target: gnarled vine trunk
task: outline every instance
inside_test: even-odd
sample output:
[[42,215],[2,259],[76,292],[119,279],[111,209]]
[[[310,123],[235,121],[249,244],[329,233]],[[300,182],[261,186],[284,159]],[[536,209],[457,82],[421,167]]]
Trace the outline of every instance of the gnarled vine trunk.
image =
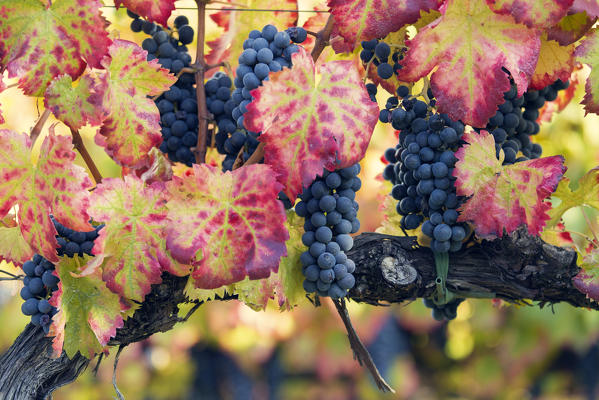
[[[452,290],[471,297],[495,297],[514,302],[527,300],[538,301],[541,306],[548,303],[567,302],[576,307],[599,309],[599,305],[590,301],[572,285],[571,280],[580,270],[576,263],[576,252],[550,245],[537,238],[530,237],[521,230],[499,240],[477,244],[451,255],[447,285]],[[348,295],[352,300],[371,304],[396,303],[411,299],[430,296],[434,289],[436,274],[433,256],[429,249],[418,247],[413,237],[397,237],[373,233],[364,233],[356,238],[354,248],[347,254],[356,264],[356,285]],[[28,324],[23,332],[0,358],[0,397],[5,400],[44,399],[57,388],[73,381],[89,365],[89,360],[80,355],[68,360],[65,354],[56,359],[50,358],[51,339],[44,337],[41,329]],[[155,285],[142,306],[109,343],[113,346],[124,345],[142,340],[157,332],[170,330],[180,320],[178,305],[186,301],[183,291],[186,279],[165,275],[162,285]]]

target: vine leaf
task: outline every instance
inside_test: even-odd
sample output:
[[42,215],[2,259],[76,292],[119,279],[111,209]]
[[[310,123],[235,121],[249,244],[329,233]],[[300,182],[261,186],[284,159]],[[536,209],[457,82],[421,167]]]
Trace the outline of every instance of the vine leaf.
[[102,280],[100,271],[96,271],[88,275],[82,276],[78,274],[81,260],[86,261],[89,257],[83,258],[78,257],[70,258],[64,257],[56,265],[56,274],[60,278],[59,287],[50,300],[51,304],[58,308],[58,313],[53,316],[49,334],[54,337],[52,346],[55,358],[61,355],[63,348],[70,359],[79,352],[91,358],[95,353],[99,353],[108,342],[110,338],[115,336],[117,329],[123,327],[123,319],[121,315],[121,305],[118,295],[110,291]]
[[468,221],[472,222],[479,237],[490,239],[503,236],[504,228],[509,234],[525,223],[531,235],[539,235],[549,217],[547,213],[551,207],[545,200],[556,188],[566,169],[563,157],[555,156],[520,162],[512,165],[502,166],[504,156],[502,151],[498,160],[495,155],[494,137],[486,131],[479,133],[469,131],[462,139],[470,144],[462,146],[456,153],[457,160],[454,172],[457,195],[470,197],[459,209],[460,214],[459,221]]
[[142,167],[149,163],[148,151],[162,143],[159,112],[155,104],[148,96],[153,96],[164,92],[176,81],[176,77],[160,66],[157,60],[146,61],[147,53],[134,43],[122,40],[115,40],[109,50],[110,56],[105,58],[102,62],[106,70],[100,78],[104,86],[103,102],[108,114],[96,137],[96,143],[105,148],[106,152],[119,164],[132,168]]
[[122,5],[133,12],[151,21],[157,22],[163,26],[167,26],[167,21],[175,7],[175,0],[115,0],[115,5],[117,9]]
[[174,258],[183,263],[195,265],[192,274],[197,288],[212,289],[243,280],[247,275],[251,279],[267,278],[272,271],[277,271],[281,257],[286,255],[285,241],[290,237],[284,225],[285,215],[283,204],[276,198],[282,187],[276,180],[276,173],[268,165],[252,165],[243,167],[231,172],[222,173],[219,169],[205,164],[195,165],[182,177],[175,176],[167,185],[170,196],[167,205],[168,209],[167,246]]
[[90,75],[83,75],[79,80],[75,88],[71,77],[67,75],[61,75],[53,80],[46,90],[44,101],[46,107],[52,111],[56,117],[72,129],[77,130],[81,127],[89,123],[91,125],[101,125],[104,114],[104,111],[98,82]]
[[[1,74],[0,76],[0,93],[4,91],[6,89],[6,85],[3,80],[3,76]],[[0,108],[0,124],[4,124],[5,122],[5,121]]]
[[559,79],[565,82],[569,79],[574,69],[574,55],[575,45],[573,44],[566,46],[560,46],[558,42],[553,40],[548,40],[544,36],[541,41],[541,45],[539,55],[538,62],[530,83],[530,89],[540,90]]
[[422,11],[437,10],[443,1],[437,0],[384,0],[380,1],[366,0],[328,0],[331,14],[335,16],[335,33],[341,36],[344,40],[343,45],[338,44],[336,49],[342,49],[346,52],[351,52],[361,41],[384,37],[388,34],[399,30],[404,26],[416,22],[420,17]]
[[7,69],[9,78],[19,77],[19,86],[27,95],[41,96],[52,79],[61,74],[67,74],[75,79],[83,73],[86,63],[95,68],[101,68],[100,60],[106,55],[110,41],[107,30],[108,23],[102,15],[100,9],[104,5],[98,0],[66,0],[50,2],[37,0],[0,0],[0,70]]
[[547,29],[548,39],[557,41],[561,46],[566,46],[575,42],[581,38],[592,27],[596,20],[596,16],[591,17],[586,11],[582,10],[578,12],[564,16],[557,24]]
[[569,86],[564,90],[559,91],[557,97],[554,101],[546,101],[543,107],[539,111],[539,116],[537,120],[538,124],[551,121],[554,114],[563,110],[572,100],[581,82],[586,80],[585,73],[582,64],[577,64],[569,80]]
[[575,0],[572,6],[572,10],[576,12],[585,12],[589,15],[594,18],[599,17],[599,2],[596,0]]
[[246,7],[250,9],[260,9],[297,10],[297,0],[226,0],[225,4],[230,3],[230,7],[223,7],[224,11],[220,11],[210,15],[211,19],[220,27],[225,30],[217,39],[206,42],[212,51],[206,56],[206,63],[214,65],[226,60],[230,62],[232,69],[238,65],[237,57],[243,50],[243,41],[248,38],[250,31],[259,27],[276,22],[279,30],[297,25],[298,14],[294,12],[280,12],[282,11],[255,13],[240,11],[226,11],[227,8],[235,8]]
[[580,62],[588,64],[591,68],[591,72],[587,79],[585,86],[585,95],[581,103],[585,105],[584,106],[586,113],[599,113],[599,34],[597,29],[593,29],[583,42],[576,48],[575,55]]
[[504,101],[502,94],[510,88],[509,76],[502,70],[502,66],[509,70],[518,88],[518,95],[522,95],[535,68],[540,48],[540,41],[538,31],[516,23],[512,17],[495,14],[489,9],[484,0],[448,0],[442,8],[442,16],[434,22],[421,29],[415,37],[407,42],[409,48],[402,62],[403,69],[399,70],[398,78],[405,81],[416,81],[432,72],[431,83],[439,111],[449,114],[451,118],[473,126],[485,126],[489,118],[495,114],[498,105]]
[[581,292],[585,294],[589,298],[595,301],[599,301],[599,280],[597,274],[597,266],[599,266],[599,250],[596,249],[583,258],[583,263],[588,268],[594,267],[596,269],[588,271],[584,269],[577,274],[572,280],[573,285]]
[[599,210],[599,167],[595,167],[589,171],[580,179],[578,188],[574,191],[569,188],[570,180],[564,176],[552,197],[560,199],[559,205],[554,205],[549,213],[551,219],[548,223],[549,226],[553,226],[559,223],[564,213],[571,208],[581,206],[589,206]]
[[102,221],[106,224],[95,243],[93,251],[99,259],[93,263],[102,270],[102,277],[112,291],[126,298],[141,302],[151,289],[151,284],[161,283],[161,273],[165,270],[175,275],[182,276],[189,274],[189,267],[172,261],[166,253],[165,233],[167,210],[165,206],[164,186],[161,182],[150,186],[145,186],[142,180],[133,176],[126,176],[122,179],[108,178],[96,187],[90,198],[90,214],[96,221]]
[[20,258],[26,256],[30,258],[36,252],[53,262],[58,261],[56,250],[57,244],[56,231],[49,215],[51,212],[61,224],[80,231],[88,231],[94,228],[88,223],[89,217],[87,211],[89,199],[88,189],[94,186],[83,168],[74,164],[75,154],[69,137],[55,135],[52,126],[49,134],[42,143],[39,158],[35,166],[31,161],[31,142],[28,136],[8,130],[0,130],[0,218],[4,218],[13,206],[18,206],[18,220],[22,237],[30,247],[30,251],[24,254],[20,254]]
[[18,266],[29,260],[32,253],[33,252],[21,233],[20,229],[14,218],[14,214],[10,213],[0,220],[0,261],[4,261],[11,262]]
[[377,121],[378,106],[371,101],[353,61],[335,61],[322,64],[319,69],[320,81],[316,82],[316,71],[312,57],[301,47],[299,52],[292,56],[293,68],[270,74],[269,81],[251,92],[253,99],[244,118],[246,128],[255,132],[263,132],[259,140],[265,143],[265,163],[271,166],[279,175],[278,180],[284,184],[286,194],[293,203],[302,187],[307,187],[325,167],[331,170],[349,166],[362,159]]
[[556,24],[565,16],[574,0],[486,0],[492,10],[500,14],[511,14],[518,23],[523,23],[532,28],[546,28]]

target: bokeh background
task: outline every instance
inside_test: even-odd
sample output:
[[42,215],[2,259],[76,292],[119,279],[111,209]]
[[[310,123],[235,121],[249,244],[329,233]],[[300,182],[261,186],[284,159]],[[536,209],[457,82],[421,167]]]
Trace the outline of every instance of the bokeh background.
[[[457,319],[448,323],[435,322],[421,302],[380,307],[349,303],[349,309],[356,328],[385,378],[397,391],[396,395],[379,393],[367,374],[353,359],[342,324],[330,302],[325,301],[321,307],[304,306],[287,313],[272,307],[263,312],[256,312],[235,301],[211,303],[201,307],[188,321],[172,330],[126,348],[121,355],[117,373],[118,387],[128,400],[173,399],[282,399],[286,400],[323,399],[599,399],[599,313],[560,304],[543,308],[507,305],[501,302],[469,300],[460,305]],[[599,156],[599,118],[593,115],[586,116],[578,104],[583,94],[580,86],[571,104],[549,122],[543,124],[537,141],[543,145],[544,155],[562,154],[566,157],[567,175],[574,183],[589,169],[597,165]],[[384,166],[380,158],[386,148],[395,144],[396,136],[389,126],[378,125],[362,167],[363,188],[358,194],[362,231],[374,231],[383,221],[380,206],[385,191],[379,176]],[[116,396],[111,382],[115,350],[100,363],[96,375],[92,371],[94,364],[75,382],[56,391],[52,399],[110,399]],[[43,109],[43,102],[23,96],[16,87],[0,93],[0,102],[7,123],[0,127],[29,132]],[[7,349],[27,323],[28,318],[20,313],[19,283],[3,283],[0,288],[0,351]],[[111,30],[114,36],[141,43],[145,35],[132,33],[124,9],[116,11],[109,0],[103,14],[112,22]],[[104,177],[119,177],[120,169],[93,143],[94,127],[81,130],[85,143]],[[566,228],[585,233],[591,232],[580,210],[571,210],[565,216]],[[176,10],[172,16],[186,14],[194,27],[196,19],[193,10]],[[214,24],[208,23],[208,40],[222,34]],[[300,1],[299,9],[310,10],[315,1]],[[177,1],[177,7],[194,7],[195,1]],[[68,131],[64,125],[56,124],[56,131],[66,135]],[[43,136],[56,121],[51,117],[44,129]],[[378,104],[384,104],[387,96],[381,89]],[[313,14],[299,13],[300,24]],[[588,210],[596,230],[597,214]],[[209,8],[221,8],[216,2]],[[36,152],[43,140],[38,140]]]

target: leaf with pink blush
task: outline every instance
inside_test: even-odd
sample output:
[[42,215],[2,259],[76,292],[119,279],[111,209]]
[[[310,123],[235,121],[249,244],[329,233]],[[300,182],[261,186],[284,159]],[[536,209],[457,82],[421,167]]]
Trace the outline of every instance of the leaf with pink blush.
[[102,3],[98,0],[66,0],[47,2],[37,0],[0,0],[0,70],[7,69],[9,78],[19,77],[18,85],[27,95],[42,96],[50,82],[59,75],[66,74],[75,80],[83,73],[86,64],[94,68],[101,68],[100,60],[106,55],[110,41],[107,30],[108,23],[101,13]]
[[406,25],[416,22],[421,17],[421,11],[437,10],[443,1],[436,0],[328,0],[328,4],[331,13],[335,19],[334,33],[343,38],[343,43],[336,44],[336,51],[352,52],[362,41],[385,37],[389,33],[397,31]]
[[561,18],[565,16],[574,0],[486,0],[490,7],[496,12],[502,14],[508,14],[513,16],[518,23],[523,23],[532,28],[547,28],[559,22]]
[[563,157],[555,156],[519,162],[512,165],[501,166],[504,158],[502,150],[499,161],[495,155],[495,145],[493,136],[486,131],[479,133],[471,131],[464,135],[463,140],[468,143],[460,148],[456,153],[457,160],[453,174],[456,178],[456,192],[458,196],[465,196],[468,200],[459,208],[460,215],[458,220],[473,223],[477,235],[482,238],[491,239],[503,236],[504,230],[509,234],[525,223],[528,228],[528,233],[538,236],[550,218],[548,214],[551,206],[547,199],[555,190],[566,169]]
[[115,0],[115,4],[117,9],[121,6],[125,6],[126,8],[142,17],[160,24],[167,27],[167,21],[175,7],[175,0]]
[[595,249],[589,256],[585,257],[585,262],[588,263],[592,261],[594,269],[590,271],[581,270],[572,280],[574,287],[587,296],[587,298],[594,300],[595,302],[599,301],[599,276],[597,276],[597,268],[599,265],[599,250]]
[[103,180],[92,193],[89,211],[94,220],[105,222],[105,226],[100,232],[93,249],[94,254],[103,259],[101,264],[102,276],[111,290],[126,298],[141,302],[150,291],[152,284],[160,283],[163,270],[167,270],[176,275],[182,276],[189,273],[189,268],[170,261],[166,251],[165,231],[167,214],[164,184],[160,182],[147,186],[140,178],[128,175],[122,179],[108,178]]
[[182,263],[195,265],[192,274],[197,288],[212,289],[243,280],[246,276],[252,279],[262,279],[277,271],[281,257],[287,255],[285,243],[289,236],[285,226],[285,214],[283,204],[276,198],[282,187],[277,181],[275,172],[267,165],[249,165],[224,174],[220,169],[205,164],[195,165],[182,177],[175,176],[167,185],[169,193],[168,210],[167,247],[175,259]]
[[307,187],[325,167],[330,170],[350,166],[363,158],[378,118],[378,106],[371,101],[353,61],[333,61],[322,64],[318,72],[320,80],[316,80],[316,70],[311,56],[301,47],[299,52],[292,56],[293,68],[271,74],[268,81],[263,82],[263,86],[250,92],[255,99],[247,106],[248,112],[244,115],[245,127],[251,131],[262,132],[259,140],[265,143],[265,163],[271,166],[279,175],[277,179],[284,185],[287,196],[294,201],[303,187]]
[[132,168],[147,166],[151,161],[148,154],[152,148],[158,146],[162,141],[159,112],[154,102],[149,96],[154,96],[168,90],[170,86],[176,82],[176,77],[160,66],[157,60],[146,61],[147,52],[134,43],[122,40],[115,40],[109,51],[111,55],[102,61],[106,71],[102,73],[100,78],[104,87],[103,102],[107,115],[96,137],[96,143],[105,148],[106,151],[118,164]]
[[81,260],[89,260],[87,256],[83,259],[78,257],[70,258],[64,257],[56,266],[56,270],[54,274],[60,278],[59,287],[52,295],[50,303],[58,309],[58,313],[53,316],[49,334],[54,337],[52,345],[55,357],[59,357],[64,349],[68,357],[72,358],[79,352],[90,359],[95,354],[102,351],[103,347],[107,345],[109,340],[116,335],[116,329],[123,327],[123,319],[121,313],[121,304],[118,295],[110,291],[103,280],[99,271],[85,276],[78,275]]
[[86,124],[95,125],[100,125],[104,116],[104,110],[102,102],[102,90],[98,86],[98,82],[90,75],[83,75],[74,87],[70,76],[66,75],[61,75],[52,81],[45,94],[44,103],[46,107],[50,109],[57,118],[73,129],[77,130]]
[[[29,252],[22,246],[18,258],[32,257],[37,252],[52,262],[59,261],[56,252],[57,242],[55,237],[56,231],[50,217],[50,213],[62,224],[70,228],[81,231],[88,231],[93,229],[88,220],[89,189],[94,186],[83,168],[73,163],[75,156],[70,138],[66,136],[56,136],[52,126],[49,134],[43,141],[37,163],[32,163],[31,142],[28,136],[8,130],[0,130],[0,218],[4,218],[13,206],[18,206],[18,218],[21,235],[30,248]],[[7,257],[6,253],[1,257]]]
[[595,18],[599,16],[599,1],[595,0],[574,0],[572,7],[571,6],[572,11],[579,13],[580,12],[586,12],[590,16]]
[[566,15],[556,24],[546,30],[548,39],[557,41],[561,46],[566,46],[575,42],[581,38],[591,29],[597,18],[596,16],[591,17],[585,12],[577,12],[575,13]]
[[480,127],[485,126],[490,117],[494,115],[498,105],[504,101],[503,93],[511,87],[508,76],[501,68],[509,70],[518,88],[518,96],[525,92],[530,78],[534,73],[540,48],[539,32],[517,23],[511,16],[494,14],[489,8],[484,0],[448,0],[441,9],[442,16],[419,31],[415,37],[407,42],[408,50],[402,62],[403,68],[399,71],[398,78],[405,81],[414,82],[426,76],[434,70],[431,77],[431,86],[436,98],[439,112],[448,113],[453,120],[460,120],[469,125]]

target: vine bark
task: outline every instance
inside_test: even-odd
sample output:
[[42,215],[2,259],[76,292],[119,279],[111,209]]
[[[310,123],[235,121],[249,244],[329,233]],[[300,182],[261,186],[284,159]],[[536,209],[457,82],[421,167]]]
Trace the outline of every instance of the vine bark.
[[[482,241],[451,255],[447,284],[450,289],[466,297],[493,297],[516,303],[537,302],[542,307],[547,304],[566,302],[574,306],[599,310],[599,305],[591,301],[573,286],[572,279],[580,270],[575,252],[547,244],[540,239],[528,236],[524,231],[519,231],[496,241]],[[433,255],[429,249],[418,246],[414,237],[398,237],[373,233],[365,233],[356,237],[354,247],[347,255],[356,263],[356,284],[349,294],[349,299],[374,305],[397,303],[431,295],[435,287],[435,269]],[[56,359],[49,358],[51,339],[44,337],[41,329],[30,324],[0,358],[0,397],[5,400],[25,400],[44,399],[59,387],[75,380],[85,369],[91,361],[79,355],[70,360],[65,354]],[[167,331],[183,319],[179,317],[179,305],[188,301],[183,294],[186,279],[165,275],[162,283],[154,286],[141,307],[110,342],[110,346],[125,345],[145,339],[157,332]]]

